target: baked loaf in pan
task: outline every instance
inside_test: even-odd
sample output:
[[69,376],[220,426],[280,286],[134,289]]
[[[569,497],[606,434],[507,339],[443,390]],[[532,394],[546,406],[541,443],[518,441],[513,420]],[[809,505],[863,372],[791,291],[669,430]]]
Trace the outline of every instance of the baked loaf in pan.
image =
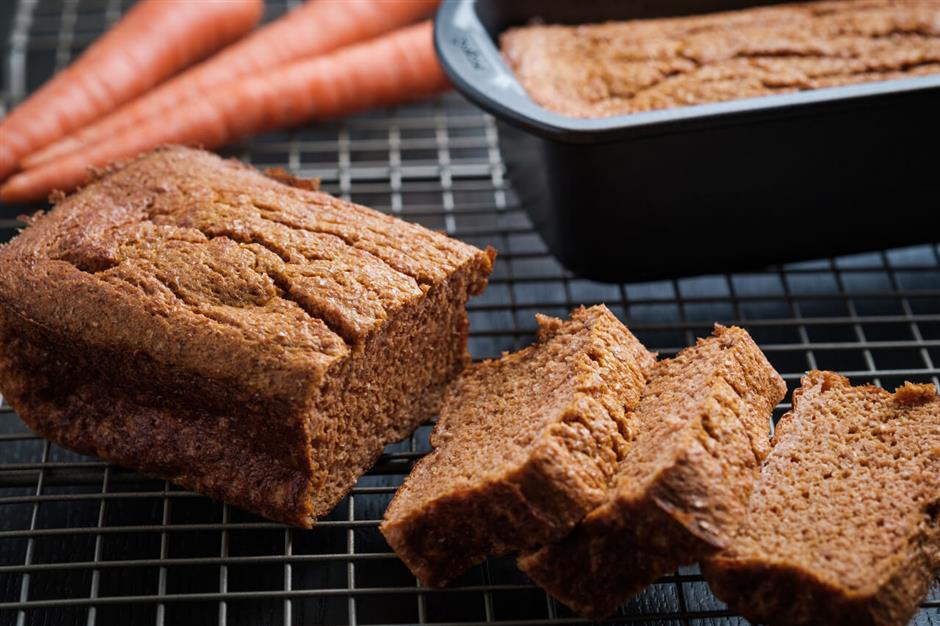
[[637,437],[622,461],[603,503],[589,513],[566,538],[519,558],[520,568],[554,596],[584,616],[598,619],[611,613],[624,600],[681,564],[690,564],[726,546],[745,513],[748,497],[770,443],[769,433],[772,408],[785,396],[786,385],[745,330],[716,326],[714,335],[680,352],[676,357],[658,362],[636,410]]
[[576,26],[532,25],[510,29],[501,36],[501,48],[516,77],[534,101],[552,111],[572,117],[602,117],[904,77],[940,73],[940,2],[933,0],[838,0],[762,7],[696,16],[625,21]]
[[312,189],[295,180],[285,185],[238,163],[195,150],[171,146],[117,168],[60,203],[49,214],[34,216],[24,232],[0,250],[0,389],[25,422],[37,432],[63,446],[163,478],[278,521],[305,527],[330,510],[374,461],[387,443],[400,439],[437,411],[445,387],[468,363],[466,299],[485,288],[493,254]]
[[893,394],[874,386],[852,387],[847,379],[831,372],[808,372],[793,398],[793,408],[777,425],[774,445],[750,499],[747,518],[725,550],[702,565],[714,593],[749,620],[772,626],[900,626],[907,623],[928,591],[931,580],[940,573],[940,401],[933,386],[906,384]]
[[536,344],[498,359],[471,365],[448,390],[438,423],[431,436],[432,452],[420,460],[388,508],[380,529],[396,553],[426,585],[441,586],[484,557],[533,547],[562,538],[586,513],[602,502],[609,480],[637,431],[631,416],[655,359],[604,305],[574,311],[569,322],[538,315],[539,331]]

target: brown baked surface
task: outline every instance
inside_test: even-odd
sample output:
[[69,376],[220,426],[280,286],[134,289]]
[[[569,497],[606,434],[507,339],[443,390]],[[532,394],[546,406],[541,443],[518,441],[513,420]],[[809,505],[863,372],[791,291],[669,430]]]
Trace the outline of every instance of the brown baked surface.
[[936,0],[842,0],[765,7],[699,16],[615,22],[577,26],[533,25],[510,29],[501,36],[502,53],[531,98],[545,108],[567,116],[592,118],[912,76],[940,73],[940,3]]
[[426,585],[440,586],[487,556],[528,548],[559,539],[603,499],[610,478],[636,433],[630,418],[655,359],[604,305],[574,310],[569,322],[538,315],[539,333],[536,344],[498,359],[471,365],[447,392],[439,421],[430,439],[434,450],[417,464],[388,508],[380,529],[397,554]]
[[658,362],[636,410],[637,437],[621,462],[605,500],[585,517],[566,538],[519,558],[520,568],[559,600],[585,616],[599,618],[611,614],[622,601],[682,564],[692,563],[726,545],[746,509],[748,495],[768,449],[771,409],[785,396],[786,385],[745,330],[716,326],[714,335],[680,352],[676,357]]
[[872,385],[852,387],[847,379],[832,372],[808,372],[794,396],[792,410],[782,418],[775,432],[775,443],[751,497],[747,518],[726,550],[702,565],[714,593],[748,619],[772,626],[903,626],[912,617],[940,568],[940,399],[932,385],[905,384],[893,394]]
[[483,289],[493,261],[490,254],[444,236],[304,187],[283,184],[239,163],[196,150],[174,147],[154,151],[110,172],[31,221],[24,232],[0,250],[0,390],[31,428],[61,445],[166,479],[279,521],[307,526],[339,500],[390,442],[403,437],[436,411],[445,386],[467,363],[465,299]]

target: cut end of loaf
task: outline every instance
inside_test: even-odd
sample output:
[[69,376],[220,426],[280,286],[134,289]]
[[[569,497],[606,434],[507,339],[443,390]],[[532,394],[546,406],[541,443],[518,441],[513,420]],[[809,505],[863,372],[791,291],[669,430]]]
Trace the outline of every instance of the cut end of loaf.
[[370,336],[362,351],[339,363],[328,373],[311,422],[311,459],[316,475],[311,491],[314,516],[327,514],[375,461],[386,445],[404,438],[439,411],[446,388],[469,362],[466,346],[469,325],[464,307],[468,297],[489,272],[490,258],[482,253],[470,258],[444,282],[430,286],[422,298],[405,306],[385,322],[381,330]]

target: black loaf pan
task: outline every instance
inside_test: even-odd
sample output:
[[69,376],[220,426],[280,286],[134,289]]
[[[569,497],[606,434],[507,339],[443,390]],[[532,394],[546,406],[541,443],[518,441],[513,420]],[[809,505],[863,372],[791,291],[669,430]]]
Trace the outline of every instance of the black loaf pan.
[[871,83],[588,120],[570,118],[547,111],[530,100],[498,53],[498,36],[506,28],[539,18],[548,23],[583,23],[696,14],[745,8],[759,3],[738,0],[445,0],[435,20],[435,44],[443,67],[456,88],[498,120],[501,149],[514,189],[553,253],[574,273],[604,281],[638,280],[752,268],[773,263],[834,255],[936,240],[940,234],[940,75]]

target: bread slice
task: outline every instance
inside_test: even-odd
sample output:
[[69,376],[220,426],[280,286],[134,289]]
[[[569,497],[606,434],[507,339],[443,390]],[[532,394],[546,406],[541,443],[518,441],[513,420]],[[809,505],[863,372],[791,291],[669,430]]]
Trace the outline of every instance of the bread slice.
[[279,183],[246,166],[200,151],[176,147],[155,151],[109,173],[63,201],[0,250],[0,389],[28,426],[58,444],[172,481],[278,521],[304,526],[331,509],[390,442],[402,438],[437,411],[445,387],[468,362],[466,299],[485,288],[492,255],[447,237],[311,189]]
[[447,392],[440,419],[430,438],[434,450],[418,463],[392,501],[380,527],[390,546],[423,583],[439,587],[485,557],[531,547],[560,538],[603,498],[609,480],[635,433],[629,413],[635,406],[655,358],[603,305],[574,311],[569,322],[538,315],[539,331],[537,343],[520,351],[469,367]]
[[605,500],[582,520],[566,538],[519,558],[520,568],[558,599],[585,616],[599,618],[611,614],[619,603],[681,564],[691,563],[725,546],[745,513],[747,499],[769,445],[771,409],[785,396],[786,385],[745,330],[716,326],[714,335],[680,352],[676,357],[657,363],[635,415],[638,436],[622,461]]
[[847,379],[832,372],[808,372],[793,399],[793,408],[778,424],[773,448],[750,499],[747,518],[726,550],[704,563],[704,573],[717,596],[750,620],[773,626],[904,626],[915,612],[933,577],[940,573],[940,399],[932,385],[905,384],[893,394],[872,385],[852,387]]

